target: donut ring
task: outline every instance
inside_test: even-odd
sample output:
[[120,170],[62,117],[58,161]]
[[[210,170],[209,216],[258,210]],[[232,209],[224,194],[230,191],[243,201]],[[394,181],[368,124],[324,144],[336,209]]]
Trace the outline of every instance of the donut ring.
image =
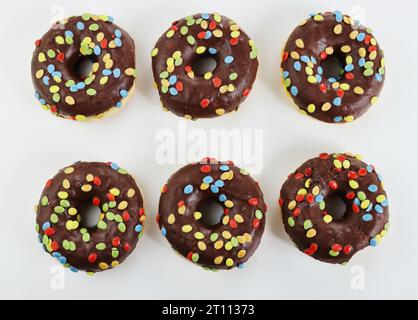
[[[160,38],[152,51],[152,67],[156,86],[159,92],[161,102],[165,111],[171,111],[177,115],[190,119],[215,117],[236,110],[249,94],[256,76],[258,67],[257,50],[254,43],[240,27],[230,19],[216,13],[211,14],[198,14],[175,21],[172,25]],[[217,67],[211,72],[207,72],[202,76],[196,76],[191,64],[203,57],[213,57],[217,62]]]
[[[266,206],[263,199],[263,194],[257,183],[250,177],[246,171],[237,167],[230,161],[225,163],[219,162],[214,159],[205,158],[201,162],[187,165],[174,173],[163,187],[161,193],[157,221],[163,236],[167,238],[174,250],[193,262],[210,269],[230,269],[234,267],[242,267],[257,248],[264,230]],[[224,214],[221,222],[211,227],[202,222],[202,214],[199,210],[202,204],[208,200],[218,202],[224,207]]]
[[[47,181],[36,209],[36,229],[39,239],[45,250],[71,271],[83,270],[92,273],[113,268],[123,262],[136,246],[138,240],[142,235],[143,225],[146,219],[143,207],[143,200],[140,190],[131,176],[123,169],[113,163],[89,162],[77,162],[72,165],[62,169],[51,179]],[[81,211],[89,204],[99,207],[102,212],[96,227],[83,227],[81,220]]]
[[[347,263],[355,253],[370,245],[375,247],[386,234],[389,226],[388,220],[389,216],[387,196],[380,178],[373,166],[365,164],[356,156],[349,154],[328,154],[324,153],[307,161],[288,177],[281,190],[279,203],[282,210],[282,216],[286,231],[296,245],[298,249],[318,260],[330,263]],[[327,201],[331,195],[339,195],[344,200],[347,209],[341,220],[333,221],[333,215],[327,211]]]
[[[325,122],[338,123],[353,121],[366,112],[371,105],[376,103],[384,82],[385,74],[385,65],[383,53],[379,46],[370,29],[360,25],[350,17],[336,10],[334,13],[327,12],[313,15],[294,29],[285,46],[282,58],[282,78],[284,86],[301,112]],[[323,66],[330,57],[338,59],[340,78],[331,77],[327,78]]]
[[[106,16],[99,16],[87,14],[76,16],[55,23],[49,31],[39,40],[35,42],[36,48],[33,54],[32,63],[32,77],[35,90],[35,95],[44,109],[50,110],[54,115],[80,121],[95,118],[101,118],[121,108],[127,100],[135,82],[135,45],[133,39],[122,29],[113,23],[113,18]],[[84,77],[78,73],[77,66],[82,62],[90,61],[92,65],[90,73]]]

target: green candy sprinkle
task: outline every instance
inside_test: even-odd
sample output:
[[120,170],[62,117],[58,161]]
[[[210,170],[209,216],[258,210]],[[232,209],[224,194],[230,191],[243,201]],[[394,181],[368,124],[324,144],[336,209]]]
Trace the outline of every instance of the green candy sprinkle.
[[126,225],[122,222],[118,224],[118,228],[121,233],[122,231],[122,233],[126,231]]
[[101,251],[105,249],[106,247],[105,243],[99,243],[95,245],[96,249]]
[[47,206],[49,201],[48,197],[47,196],[43,196],[41,200],[41,205],[43,206]]

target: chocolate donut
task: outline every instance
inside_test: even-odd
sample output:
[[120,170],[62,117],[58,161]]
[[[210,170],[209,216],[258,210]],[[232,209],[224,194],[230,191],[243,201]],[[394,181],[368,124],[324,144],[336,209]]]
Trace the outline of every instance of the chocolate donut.
[[[355,253],[369,245],[376,246],[386,234],[389,226],[388,200],[382,184],[380,175],[376,173],[374,167],[361,161],[359,156],[348,154],[328,154],[324,153],[307,161],[288,177],[281,190],[279,203],[282,210],[282,216],[286,231],[300,250],[318,260],[330,263],[347,263]],[[327,207],[333,197],[337,197],[346,204],[346,212],[338,218],[332,210],[336,210]]]
[[[190,119],[215,117],[236,110],[250,92],[255,79],[258,67],[257,50],[254,43],[236,23],[226,17],[214,13],[212,14],[198,14],[173,22],[171,27],[165,32],[157,42],[151,54],[155,85],[158,89],[161,102],[165,111],[171,111],[177,115]],[[209,57],[216,59],[216,68],[201,75],[197,74],[193,66],[196,62]]]
[[[162,188],[157,219],[161,231],[175,250],[188,259],[206,268],[213,269],[230,269],[236,266],[241,268],[257,248],[264,230],[266,206],[263,199],[263,194],[257,183],[250,177],[246,171],[237,167],[231,162],[219,162],[214,159],[205,158],[201,162],[187,165],[174,173]],[[223,206],[223,216],[220,222],[212,226],[205,224],[203,215],[208,213],[199,211],[208,200]]]
[[[371,105],[376,103],[384,82],[385,72],[385,65],[383,53],[372,33],[371,29],[364,27],[347,15],[335,10],[334,13],[313,14],[294,29],[286,43],[282,57],[282,78],[284,86],[299,109],[301,113],[309,115],[322,121],[334,123],[349,122],[361,116]],[[334,62],[334,73],[329,64]]]
[[[140,190],[131,176],[123,169],[114,163],[86,162],[78,162],[62,169],[51,179],[47,181],[36,209],[36,230],[40,241],[43,245],[44,249],[66,267],[73,271],[83,270],[92,273],[112,268],[122,263],[133,250],[142,234],[143,225],[146,219],[143,207],[143,200]],[[83,227],[81,216],[88,205],[97,206],[101,212],[98,223],[95,227]]]
[[[120,108],[126,102],[135,82],[135,47],[133,39],[122,29],[113,23],[113,18],[106,16],[99,16],[87,14],[76,16],[55,23],[49,31],[39,40],[35,42],[36,48],[33,54],[32,63],[32,77],[36,96],[43,108],[49,110],[57,116],[81,121],[93,118],[100,118]],[[91,71],[87,74],[80,74],[80,66],[91,63]]]

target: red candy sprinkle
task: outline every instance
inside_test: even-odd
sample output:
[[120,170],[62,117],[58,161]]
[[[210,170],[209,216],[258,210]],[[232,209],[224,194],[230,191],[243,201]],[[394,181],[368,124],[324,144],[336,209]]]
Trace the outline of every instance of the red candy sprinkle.
[[289,52],[287,51],[285,51],[282,56],[282,58],[283,62],[287,60],[289,56]]
[[185,72],[188,73],[192,71],[192,67],[189,65],[188,65],[184,67]]
[[322,51],[320,54],[320,58],[323,60],[327,58],[328,55],[327,54],[325,51]]
[[95,176],[93,180],[93,182],[96,186],[100,186],[102,183],[101,179],[97,176]]
[[348,178],[351,179],[357,179],[358,177],[357,173],[353,171],[350,171],[348,174]]
[[249,204],[253,206],[256,206],[258,203],[258,199],[256,198],[250,198],[248,201]]
[[304,174],[302,173],[296,173],[294,176],[295,179],[298,180],[302,179],[304,176]]
[[215,21],[212,20],[209,24],[209,30],[214,30],[215,29],[217,25]]
[[332,248],[332,250],[336,252],[340,252],[342,250],[342,246],[339,244],[333,244],[331,248]]
[[355,193],[354,192],[350,192],[346,194],[346,198],[350,200],[354,199],[355,197]]
[[298,194],[297,196],[296,194],[295,200],[298,202],[302,202],[304,200],[305,196],[302,194]]
[[187,255],[186,257],[187,259],[192,261],[193,252],[190,251]]
[[311,176],[312,172],[312,168],[308,167],[306,168],[305,168],[304,172],[307,177]]
[[114,237],[112,240],[112,244],[115,248],[116,247],[120,245],[120,238],[118,237]]
[[279,200],[279,205],[282,206],[283,206],[284,201],[283,198],[280,197]]
[[60,52],[57,56],[57,61],[62,62],[64,61],[65,57],[64,53],[62,52]]
[[367,175],[367,170],[363,168],[360,168],[358,171],[358,175],[363,176]]
[[353,247],[350,245],[346,245],[343,250],[343,253],[347,255],[350,254],[351,250],[352,252]]
[[35,41],[35,46],[38,47],[41,45],[41,40],[39,39]]
[[204,31],[202,31],[198,33],[197,36],[198,39],[204,39],[206,34],[206,32]]
[[109,193],[107,193],[107,197],[109,201],[115,201],[115,198],[113,194]]
[[141,216],[145,214],[145,212],[144,208],[141,207],[139,210],[139,216]]
[[243,95],[245,97],[247,97],[249,94],[251,90],[248,88],[244,90]]
[[215,87],[217,88],[221,86],[222,82],[222,80],[218,77],[214,77],[216,78],[213,78],[212,82],[214,86]]
[[338,189],[338,185],[336,181],[332,180],[331,182],[330,180],[328,184],[331,189],[336,190]]
[[178,81],[175,86],[177,91],[182,92],[184,90],[184,86],[182,82]]
[[54,241],[52,241],[51,246],[52,251],[57,251],[59,248],[59,246],[58,242]]
[[314,201],[314,196],[311,194],[307,194],[306,199],[308,203],[312,204]]
[[320,159],[324,160],[328,159],[329,155],[326,153],[321,153],[319,156]]
[[252,224],[253,228],[256,229],[258,228],[260,224],[260,220],[257,219],[253,219]]
[[200,104],[202,108],[205,108],[209,105],[210,101],[211,100],[204,98],[206,99],[202,99],[200,103]]
[[319,88],[322,93],[326,93],[327,92],[327,88],[325,84],[320,84]]
[[124,211],[122,215],[122,217],[124,221],[128,221],[130,219],[130,215],[129,212],[125,211]]
[[88,257],[88,259],[90,263],[94,263],[97,259],[97,254],[95,253],[91,253]]
[[353,204],[352,207],[352,211],[356,214],[358,214],[360,212],[360,208],[355,204]]
[[101,48],[105,49],[106,47],[107,49],[108,44],[108,40],[107,39],[103,39],[100,43]]
[[55,234],[55,229],[54,229],[50,227],[45,230],[45,234],[48,236],[51,236]]
[[128,252],[129,250],[130,252],[131,248],[130,244],[126,242],[125,244],[124,242],[123,249]]
[[344,95],[344,91],[341,89],[337,89],[336,93],[338,97],[341,97],[341,99]]
[[45,185],[45,187],[47,187],[51,186],[53,180],[51,179],[47,180],[47,181]]
[[298,207],[296,207],[293,211],[292,215],[295,217],[299,216],[301,212],[301,209]]
[[203,165],[202,167],[201,165],[200,171],[203,173],[207,173],[211,172],[211,167],[208,165]]
[[237,38],[234,38],[230,39],[230,44],[232,45],[236,45],[237,44],[239,39]]
[[309,248],[304,250],[304,253],[309,255],[313,255],[317,250],[318,249],[318,245],[315,243],[311,243],[310,247]]
[[354,74],[350,72],[344,74],[345,78],[345,79],[350,80],[354,79]]
[[232,229],[236,229],[238,226],[237,222],[235,220],[231,219],[229,220],[229,224]]

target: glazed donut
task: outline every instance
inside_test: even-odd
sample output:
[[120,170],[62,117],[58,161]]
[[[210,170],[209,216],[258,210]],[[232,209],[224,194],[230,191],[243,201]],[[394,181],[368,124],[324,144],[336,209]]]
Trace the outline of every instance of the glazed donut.
[[[165,111],[171,111],[177,115],[190,119],[215,117],[236,110],[249,94],[256,76],[258,67],[257,50],[254,43],[236,23],[226,17],[215,13],[211,14],[198,14],[173,22],[172,26],[165,32],[157,42],[152,52],[152,67],[156,86],[159,93],[161,102]],[[208,57],[214,58],[216,62],[216,68],[200,76],[192,66],[195,62]]]
[[[297,26],[287,40],[282,57],[282,78],[285,88],[302,113],[307,114],[322,121],[334,123],[349,122],[361,116],[371,105],[376,103],[384,82],[385,72],[385,65],[383,53],[369,28],[364,27],[347,15],[336,11],[332,13],[314,14]],[[326,64],[333,60],[337,65],[336,75],[327,73]]]
[[[347,263],[356,252],[370,245],[375,247],[386,234],[389,226],[388,220],[389,216],[387,195],[383,188],[380,175],[376,173],[375,168],[362,162],[359,156],[348,154],[328,154],[324,153],[307,161],[288,177],[281,190],[279,203],[282,210],[282,216],[286,231],[300,250],[318,260],[330,263]],[[345,202],[346,210],[342,217],[335,218],[336,214],[326,207],[333,196]]]
[[[122,263],[133,250],[142,234],[143,225],[146,218],[143,207],[143,200],[140,190],[132,177],[115,163],[87,162],[77,162],[60,170],[53,178],[48,180],[36,209],[36,229],[39,239],[45,250],[66,267],[73,271],[83,270],[92,273],[112,268]],[[95,227],[83,227],[81,216],[88,205],[97,206],[101,211],[98,223]]]
[[[35,95],[42,107],[61,117],[82,121],[87,119],[103,117],[122,107],[127,100],[135,82],[135,47],[133,39],[122,29],[113,23],[113,18],[106,16],[99,16],[87,14],[76,16],[55,23],[49,31],[39,40],[35,42],[36,48],[33,54],[32,63],[32,77],[35,90]],[[91,64],[91,70],[87,75],[79,74],[78,68],[87,62]]]
[[[240,169],[231,162],[219,162],[214,159],[205,158],[201,162],[187,165],[174,173],[163,187],[161,193],[157,221],[163,236],[167,238],[174,250],[193,262],[209,269],[230,269],[234,267],[242,267],[254,252],[258,246],[264,230],[266,206],[263,199],[263,194],[257,183],[248,174],[244,169]],[[223,206],[223,217],[219,223],[211,226],[204,223],[204,212],[199,211],[208,200]]]

